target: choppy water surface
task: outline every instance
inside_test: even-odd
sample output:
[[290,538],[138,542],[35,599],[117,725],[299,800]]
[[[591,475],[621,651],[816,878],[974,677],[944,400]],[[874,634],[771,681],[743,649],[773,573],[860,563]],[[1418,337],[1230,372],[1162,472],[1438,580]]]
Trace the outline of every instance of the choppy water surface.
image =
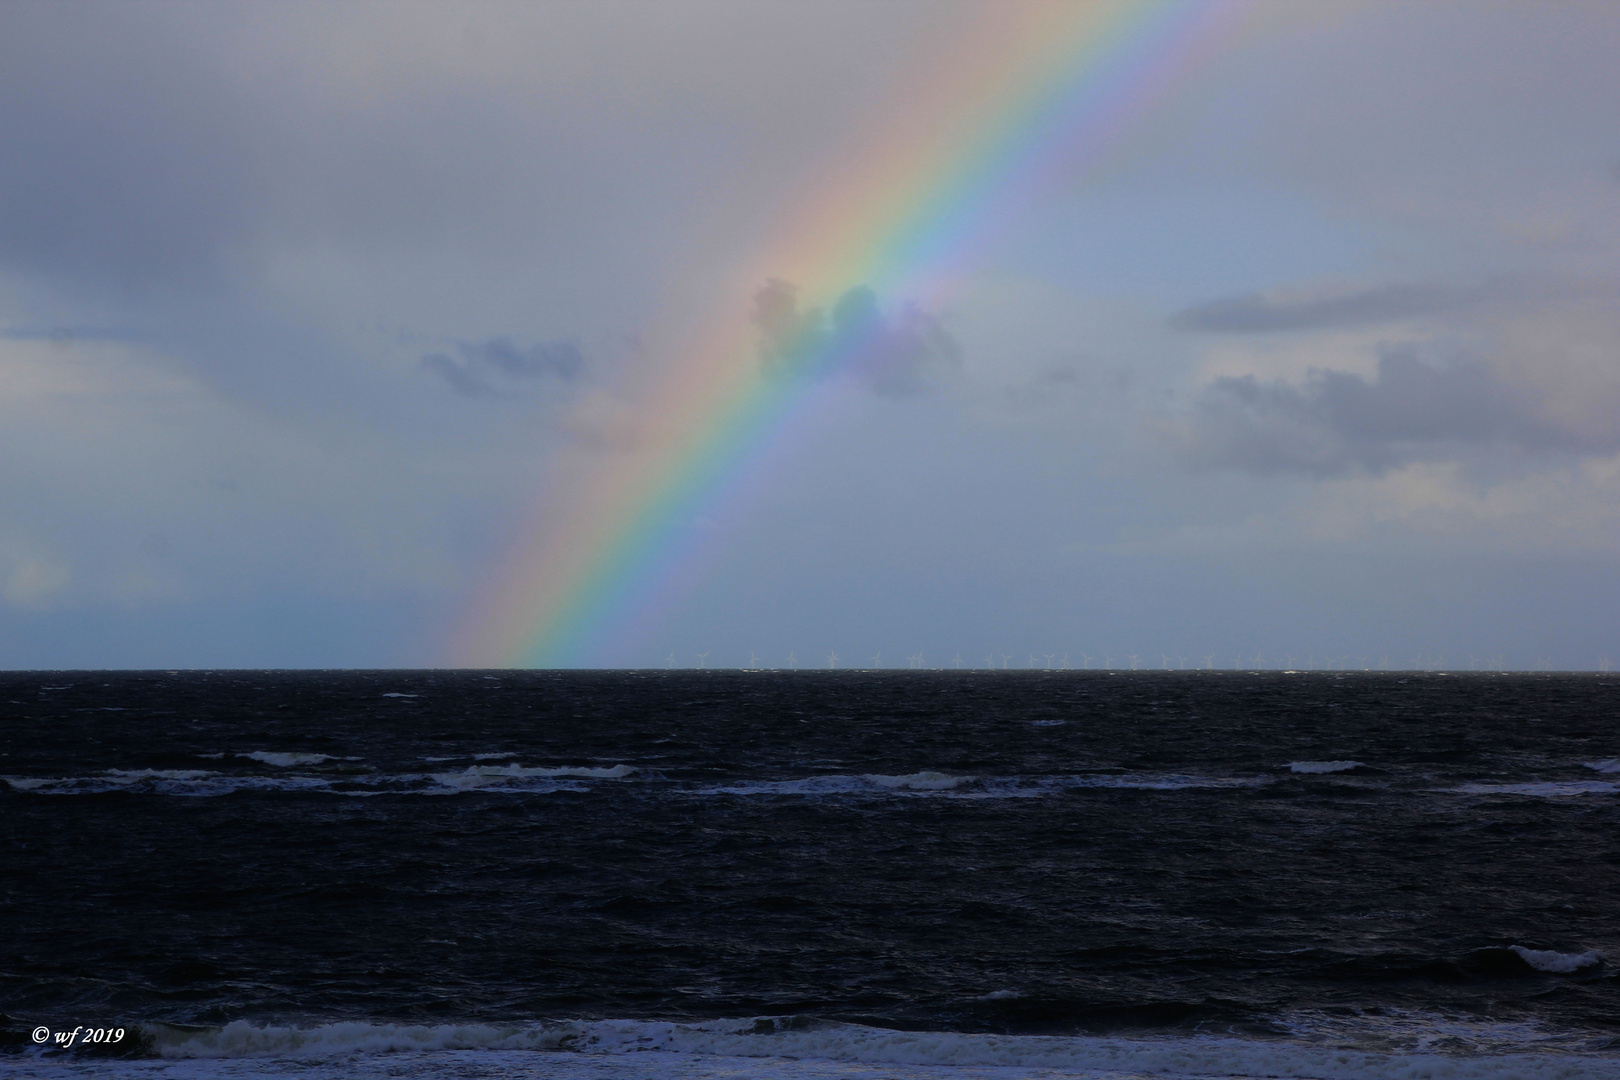
[[[0,819],[0,1070],[30,1075],[228,1076],[1225,1076],[1620,1076],[1620,738],[1620,680],[1597,676],[1179,672],[96,673],[1,674]],[[33,1029],[126,1028],[121,1044],[63,1051],[33,1046]]]

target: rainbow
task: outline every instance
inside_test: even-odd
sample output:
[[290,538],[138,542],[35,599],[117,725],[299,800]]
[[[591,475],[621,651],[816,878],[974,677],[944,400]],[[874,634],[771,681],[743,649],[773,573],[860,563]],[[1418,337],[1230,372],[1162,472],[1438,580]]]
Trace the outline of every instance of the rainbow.
[[[991,4],[958,43],[850,153],[736,279],[744,290],[790,280],[801,295],[820,298],[878,295],[937,305],[991,239],[1056,181],[1092,165],[1226,35],[1241,17],[1242,0],[1038,0]],[[472,606],[451,647],[457,663],[470,666],[590,667],[621,656],[692,559],[692,518],[743,491],[772,446],[828,402],[828,373],[859,364],[871,350],[857,332],[788,334],[780,343],[777,371],[762,363],[759,329],[743,318],[720,318],[679,352],[648,399],[658,403],[621,447],[561,462],[536,520]]]

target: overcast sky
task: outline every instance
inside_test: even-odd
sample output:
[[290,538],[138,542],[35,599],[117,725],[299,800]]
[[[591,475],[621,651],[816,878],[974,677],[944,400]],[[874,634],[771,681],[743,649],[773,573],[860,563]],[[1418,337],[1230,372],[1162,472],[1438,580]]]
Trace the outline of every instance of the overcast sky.
[[[852,380],[743,498],[702,522],[709,556],[618,664],[827,663],[984,662],[1171,665],[1295,664],[1597,667],[1620,654],[1620,7],[1612,3],[1286,3],[1254,8],[1246,25],[1100,159],[1049,190],[981,252],[944,308],[922,312],[937,359],[901,381]],[[876,114],[907,109],[906,75],[948,61],[981,8],[932,1],[524,4],[12,3],[0,8],[0,667],[427,666],[451,662],[453,631],[535,515],[569,512],[542,497],[558,455],[607,454],[650,402],[636,380],[682,347],[679,330],[729,312],[747,320],[767,282],[737,282],[813,178],[832,175]]]

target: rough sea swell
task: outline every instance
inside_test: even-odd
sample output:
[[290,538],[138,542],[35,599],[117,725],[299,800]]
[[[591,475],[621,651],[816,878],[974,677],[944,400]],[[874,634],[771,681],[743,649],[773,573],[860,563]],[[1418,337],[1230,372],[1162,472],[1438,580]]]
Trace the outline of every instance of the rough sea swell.
[[301,1076],[336,1054],[333,1076],[453,1070],[459,1075],[726,1075],[716,1063],[749,1058],[748,1075],[923,1076],[968,1065],[983,1075],[1620,1075],[1620,928],[1619,679],[1594,676],[1181,672],[97,673],[0,674],[5,739],[0,758],[0,1011],[10,1051],[0,1068],[42,1074],[108,1068],[108,1059],[33,1047],[33,1029],[125,1026],[126,1075],[261,1075],[295,1059]]

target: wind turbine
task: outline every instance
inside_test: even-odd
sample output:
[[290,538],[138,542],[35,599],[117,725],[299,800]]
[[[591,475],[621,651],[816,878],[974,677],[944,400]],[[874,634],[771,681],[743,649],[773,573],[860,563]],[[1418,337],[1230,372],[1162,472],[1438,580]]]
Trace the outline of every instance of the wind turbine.
[[699,666],[700,670],[706,668],[706,658],[709,653],[705,652],[700,654],[697,654],[700,662]]
[[836,669],[836,665],[838,658],[835,651],[833,652],[829,652],[828,657],[829,669]]
[[1138,669],[1138,654],[1125,654],[1130,661],[1130,669],[1134,671]]
[[1161,660],[1163,670],[1170,670],[1169,660],[1172,658],[1166,654],[1161,654]]
[[963,661],[958,651],[953,661],[953,669],[959,670],[963,665]]
[[1213,666],[1214,654],[1208,654],[1205,659],[1205,670],[1212,670]]
[[880,652],[873,655],[871,658],[874,668],[881,669],[882,666],[881,661],[881,652]]
[[994,663],[994,659],[995,653],[987,654],[986,661],[986,668],[993,670],[995,666]]
[[674,654],[672,651],[666,659],[666,669],[673,669],[675,660]]
[[748,670],[759,670],[759,666],[757,657],[751,649]]
[[1092,657],[1088,654],[1082,654],[1083,660],[1083,669],[1089,670]]
[[1002,668],[1006,670],[1012,654],[1001,654],[1003,661]]
[[1055,654],[1042,654],[1045,658],[1047,662],[1046,666],[1047,670],[1051,670],[1053,665],[1052,664]]
[[796,670],[797,664],[796,656],[790,650],[790,656],[786,659],[790,670]]

